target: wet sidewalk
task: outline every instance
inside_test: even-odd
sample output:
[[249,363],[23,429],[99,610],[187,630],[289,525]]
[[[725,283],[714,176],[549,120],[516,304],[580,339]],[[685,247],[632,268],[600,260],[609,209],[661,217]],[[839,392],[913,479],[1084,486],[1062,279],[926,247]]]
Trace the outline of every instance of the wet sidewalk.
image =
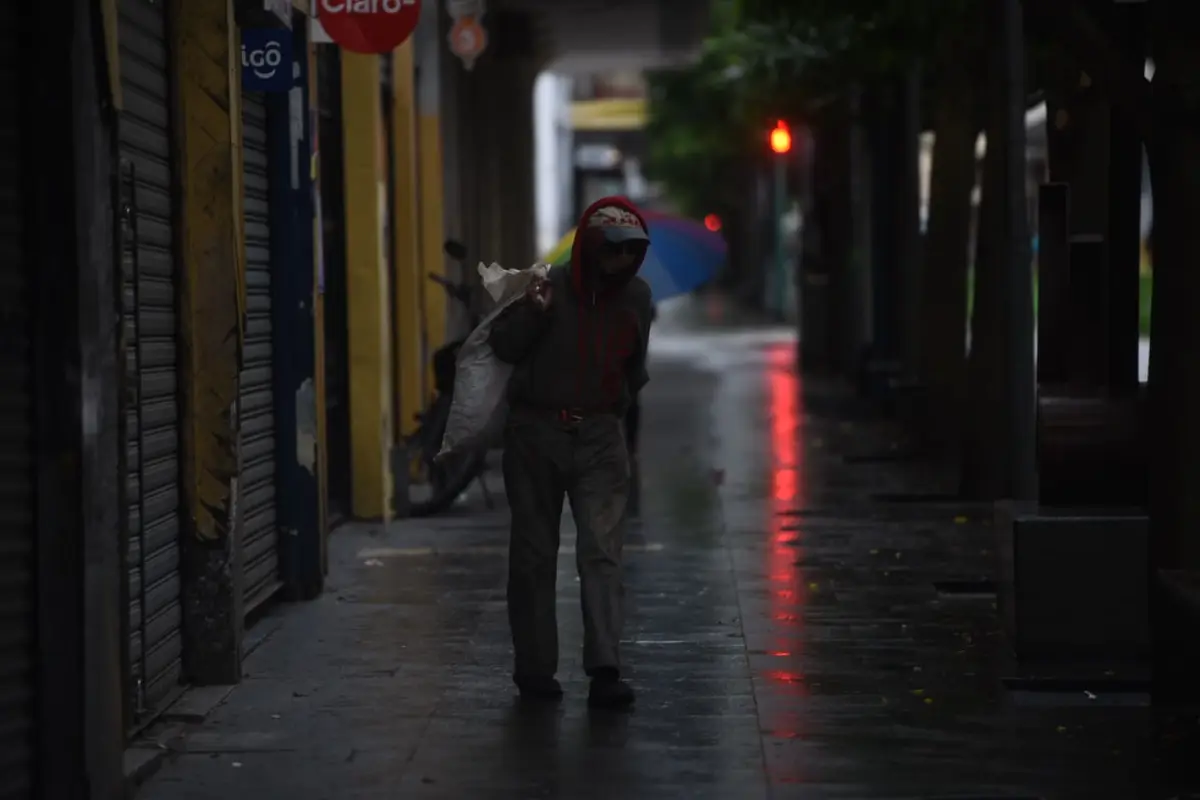
[[1142,695],[1039,694],[1004,689],[1009,671],[988,585],[995,564],[988,508],[902,501],[904,492],[936,493],[950,488],[936,471],[892,458],[900,446],[889,426],[866,415],[834,387],[801,384],[789,338],[767,329],[685,335],[667,326],[657,337],[643,414],[644,519],[627,543],[628,629],[624,654],[640,700],[632,714],[588,713],[570,519],[565,517],[559,596],[565,701],[557,708],[533,711],[514,700],[504,599],[506,512],[485,510],[477,501],[436,520],[348,526],[332,535],[328,591],[316,602],[279,608],[256,626],[243,680],[200,722],[159,731],[172,755],[139,793],[140,800],[350,800],[354,798],[655,799],[864,798],[1167,798],[1181,788],[1176,753],[1197,753],[1195,717],[1167,725],[1152,718]]

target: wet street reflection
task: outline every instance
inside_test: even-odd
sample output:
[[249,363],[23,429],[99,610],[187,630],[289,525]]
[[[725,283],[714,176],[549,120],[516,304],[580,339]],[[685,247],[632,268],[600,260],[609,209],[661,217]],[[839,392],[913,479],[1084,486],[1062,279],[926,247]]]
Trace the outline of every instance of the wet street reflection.
[[[787,693],[802,696],[806,695],[805,677],[801,668],[804,649],[804,614],[808,589],[804,583],[803,564],[804,541],[797,510],[803,508],[804,468],[800,430],[802,401],[799,380],[795,370],[797,357],[794,343],[772,344],[765,349],[766,398],[768,406],[771,491],[769,498],[769,529],[770,535],[768,571],[773,601],[772,618],[780,624],[782,633],[775,648],[767,653],[779,662],[766,675]],[[799,719],[772,734],[786,738],[799,737]]]
[[558,605],[565,698],[561,706],[531,707],[514,698],[504,598],[507,514],[472,498],[439,519],[348,525],[331,536],[328,591],[314,603],[279,607],[254,627],[243,683],[219,698],[203,720],[169,720],[150,732],[145,747],[169,747],[172,756],[141,790],[141,800],[423,798],[703,799],[1048,798],[1155,800],[1185,789],[1200,727],[1194,718],[1157,720],[1139,697],[1022,697],[1003,688],[1008,671],[993,596],[945,598],[934,582],[992,575],[995,555],[986,507],[883,503],[885,493],[945,491],[944,478],[933,468],[854,456],[893,449],[894,430],[862,410],[842,389],[797,375],[796,344],[785,331],[726,323],[718,305],[696,309],[706,328],[667,309],[653,341],[652,376],[643,407],[643,520],[631,530],[626,552],[628,622],[623,652],[640,700],[631,714],[588,713],[580,649],[579,591],[569,513],[565,516]]

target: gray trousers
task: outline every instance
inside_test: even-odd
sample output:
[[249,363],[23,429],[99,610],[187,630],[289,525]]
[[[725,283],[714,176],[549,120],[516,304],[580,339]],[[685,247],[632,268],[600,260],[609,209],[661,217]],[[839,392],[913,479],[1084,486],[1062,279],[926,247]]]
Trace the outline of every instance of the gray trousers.
[[584,668],[590,676],[599,668],[620,668],[619,645],[623,621],[622,549],[630,481],[630,462],[621,420],[615,415],[592,415],[577,421],[563,420],[552,414],[513,408],[504,433],[503,472],[511,513],[507,602],[515,656],[514,674],[525,676],[552,676],[557,672],[559,656],[556,611],[557,562],[564,497],[569,497],[577,530],[576,563],[580,579],[584,636]]

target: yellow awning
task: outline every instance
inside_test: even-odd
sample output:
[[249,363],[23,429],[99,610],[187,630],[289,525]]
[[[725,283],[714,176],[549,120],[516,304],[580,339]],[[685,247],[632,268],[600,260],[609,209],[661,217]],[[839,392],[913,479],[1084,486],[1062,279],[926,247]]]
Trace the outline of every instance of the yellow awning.
[[571,121],[573,129],[590,131],[607,130],[639,130],[645,126],[646,118],[646,100],[642,98],[608,98],[573,102],[571,106]]

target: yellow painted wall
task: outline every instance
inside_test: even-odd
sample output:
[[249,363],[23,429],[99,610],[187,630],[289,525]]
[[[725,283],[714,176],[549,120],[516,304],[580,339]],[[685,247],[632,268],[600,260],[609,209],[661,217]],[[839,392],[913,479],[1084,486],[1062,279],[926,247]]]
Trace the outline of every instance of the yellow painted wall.
[[[443,253],[445,230],[443,211],[443,169],[440,120],[438,113],[420,113],[418,120],[420,209],[421,227],[420,249],[423,272],[445,275],[445,259]],[[447,296],[443,288],[430,280],[423,280],[422,284],[424,323],[427,357],[446,341]],[[433,391],[432,367],[430,363],[426,396]]]
[[[181,543],[191,569],[184,570],[180,587],[183,612],[182,670],[189,681],[203,685],[237,682],[241,674],[243,601],[237,545],[241,524],[238,477],[241,468],[239,418],[240,359],[244,334],[244,245],[242,211],[241,100],[238,52],[240,43],[230,0],[174,0],[168,10],[174,114],[174,165],[178,182],[178,238],[180,359],[178,377],[181,388]],[[193,623],[203,615],[205,629],[199,633]]]
[[230,3],[219,0],[204,0],[176,5],[176,99],[179,121],[175,131],[181,175],[180,188],[181,331],[183,342],[183,489],[193,536],[206,541],[219,541],[233,534],[236,524],[239,437],[237,423],[240,342],[243,336],[244,280],[244,240],[242,236],[241,99],[236,57],[239,41]]
[[123,94],[120,73],[119,28],[119,14],[117,0],[101,0],[100,7],[105,37],[105,49],[108,72],[109,91],[114,107],[119,111],[123,109]]
[[425,406],[423,389],[425,364],[422,345],[422,319],[421,296],[425,275],[423,270],[420,244],[421,222],[418,200],[417,147],[413,44],[410,39],[393,53],[393,107],[390,111],[393,123],[392,162],[395,203],[392,220],[395,260],[393,288],[397,318],[394,325],[394,365],[399,377],[399,391],[395,401],[397,427],[402,435],[411,433],[417,427],[413,416]]
[[379,57],[343,51],[341,65],[342,112],[345,188],[346,269],[348,316],[350,451],[351,455],[351,514],[360,519],[387,519],[391,517],[392,483],[390,453],[393,437],[392,368],[389,282],[384,238],[386,193],[379,189],[386,162],[382,144],[383,116]]

